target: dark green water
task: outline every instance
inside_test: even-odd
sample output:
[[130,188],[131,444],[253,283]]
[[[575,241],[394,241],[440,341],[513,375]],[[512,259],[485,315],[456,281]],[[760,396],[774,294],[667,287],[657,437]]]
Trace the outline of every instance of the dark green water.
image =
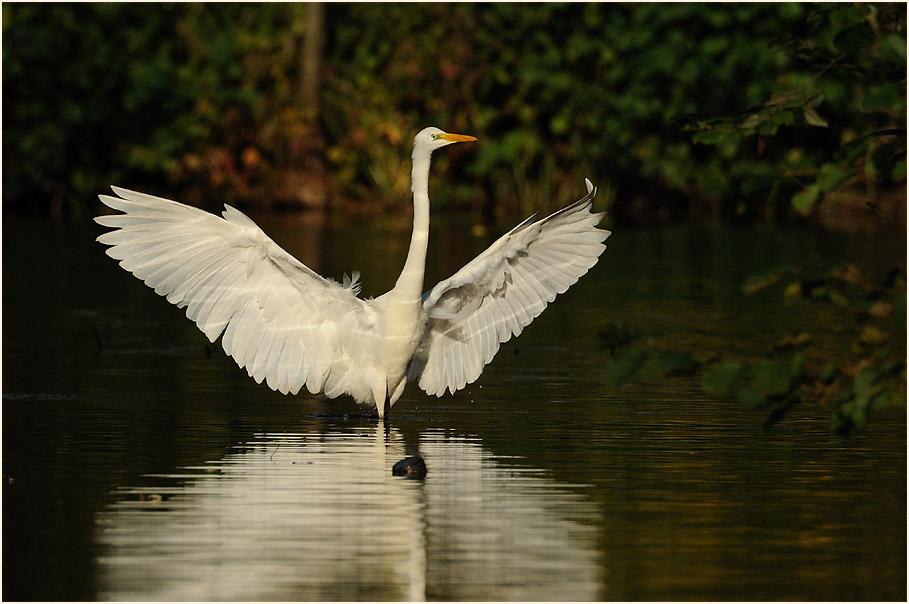
[[[784,262],[820,264],[853,258],[865,269],[885,271],[905,257],[905,239],[773,230],[624,230],[615,232],[599,265],[498,354],[479,381],[453,396],[430,399],[412,384],[383,424],[350,401],[282,396],[254,383],[182,315],[109,259],[93,240],[100,230],[4,219],[3,233],[3,599],[350,600],[439,599],[706,600],[904,600],[906,596],[906,414],[880,412],[866,432],[848,441],[832,435],[829,411],[808,400],[779,426],[765,433],[760,415],[703,394],[696,379],[674,378],[610,389],[601,380],[609,352],[600,348],[597,333],[608,321],[629,321],[660,347],[759,355],[782,336],[831,317],[802,317],[800,307],[783,307],[775,295],[744,298],[738,288],[747,276]],[[262,225],[276,240],[311,266],[335,278],[352,269],[362,270],[366,295],[378,295],[392,285],[407,249],[407,232],[388,225],[326,229],[269,220]],[[431,240],[427,283],[446,277],[484,247],[463,228],[437,224]],[[391,476],[392,464],[419,452],[430,470],[423,482]],[[831,320],[829,347],[841,346]]]

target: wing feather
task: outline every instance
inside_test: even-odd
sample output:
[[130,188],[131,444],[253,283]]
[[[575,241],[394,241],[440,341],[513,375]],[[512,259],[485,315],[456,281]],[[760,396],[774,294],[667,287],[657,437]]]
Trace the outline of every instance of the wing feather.
[[593,266],[607,246],[603,243],[611,232],[597,228],[604,214],[591,211],[596,190],[587,180],[588,195],[536,223],[531,217],[519,224],[455,274],[425,294],[423,308],[426,324],[422,340],[409,368],[408,378],[419,381],[420,387],[430,394],[441,396],[447,391],[453,392],[476,380],[504,342],[517,335],[559,294],[563,293]]
[[266,381],[271,389],[296,393],[305,385],[313,394],[328,388],[339,394],[347,391],[349,371],[337,330],[337,316],[351,316],[353,321],[366,322],[370,309],[351,290],[316,274],[274,243],[254,222],[237,209],[225,205],[223,218],[170,200],[115,187],[116,197],[105,195],[99,197],[106,206],[123,213],[97,217],[95,222],[114,229],[99,236],[98,242],[110,246],[105,252],[174,305],[186,309],[186,314],[213,343],[220,335],[223,349],[258,382]]

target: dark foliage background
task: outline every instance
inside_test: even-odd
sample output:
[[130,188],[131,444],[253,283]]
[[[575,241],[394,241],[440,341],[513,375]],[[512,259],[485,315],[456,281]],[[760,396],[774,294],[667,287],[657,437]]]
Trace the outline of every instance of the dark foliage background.
[[[601,187],[601,199],[616,220],[690,218],[757,220],[808,217],[828,224],[865,215],[877,226],[905,220],[906,8],[904,4],[443,4],[97,4],[3,4],[3,209],[77,217],[95,208],[95,195],[113,182],[172,194],[193,203],[327,208],[373,212],[407,208],[411,136],[426,124],[479,136],[481,144],[437,157],[435,206],[484,217],[544,210],[577,197],[587,175]],[[307,76],[306,61],[316,66],[317,77]],[[319,38],[306,55],[306,38]]]

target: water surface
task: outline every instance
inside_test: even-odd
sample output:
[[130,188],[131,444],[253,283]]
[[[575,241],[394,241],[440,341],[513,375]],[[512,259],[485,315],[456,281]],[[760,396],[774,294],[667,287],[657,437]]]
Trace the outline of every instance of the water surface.
[[[92,240],[101,230],[8,219],[4,219],[3,426],[4,599],[349,600],[715,599],[904,600],[906,589],[906,414],[894,411],[876,414],[868,431],[848,441],[832,435],[829,410],[808,400],[780,425],[765,433],[760,415],[705,395],[694,378],[676,377],[611,389],[602,384],[603,367],[610,357],[595,335],[608,321],[628,321],[643,331],[648,345],[759,357],[784,335],[804,330],[805,320],[820,321],[830,338],[814,345],[836,351],[840,330],[833,315],[803,316],[817,305],[784,307],[773,294],[745,298],[738,288],[748,275],[782,263],[823,265],[849,258],[880,275],[905,257],[904,239],[822,234],[801,231],[678,228],[616,231],[599,265],[496,356],[479,381],[449,398],[429,398],[411,384],[384,423],[349,400],[328,401],[309,396],[286,397],[255,384],[178,311],[116,266]],[[309,265],[338,279],[349,269],[362,270],[366,295],[378,295],[392,285],[407,249],[407,233],[394,225],[326,228],[272,221],[265,225],[269,234]],[[437,221],[431,240],[427,284],[450,275],[490,241],[469,236],[469,229]],[[391,475],[393,463],[415,453],[423,456],[430,471],[422,482]]]
[[424,600],[429,596],[475,600],[491,593],[513,600],[594,599],[599,585],[597,530],[590,520],[598,515],[594,503],[534,469],[515,466],[483,449],[478,440],[429,429],[415,445],[434,474],[432,481],[390,477],[392,464],[405,456],[406,437],[397,429],[372,421],[360,425],[332,426],[306,433],[261,434],[214,461],[171,475],[149,477],[148,486],[120,490],[121,499],[98,517],[102,599],[206,600],[221,599],[262,600],[306,598],[351,600],[360,598]]

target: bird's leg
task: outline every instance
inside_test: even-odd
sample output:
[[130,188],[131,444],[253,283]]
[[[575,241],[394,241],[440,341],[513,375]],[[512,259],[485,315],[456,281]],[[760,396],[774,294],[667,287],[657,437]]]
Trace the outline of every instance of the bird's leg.
[[406,376],[402,376],[400,380],[389,397],[388,404],[389,410],[399,398],[403,392],[407,382]]
[[373,395],[378,414],[380,420],[384,418],[387,406],[386,387],[384,383],[374,388],[372,393]]

